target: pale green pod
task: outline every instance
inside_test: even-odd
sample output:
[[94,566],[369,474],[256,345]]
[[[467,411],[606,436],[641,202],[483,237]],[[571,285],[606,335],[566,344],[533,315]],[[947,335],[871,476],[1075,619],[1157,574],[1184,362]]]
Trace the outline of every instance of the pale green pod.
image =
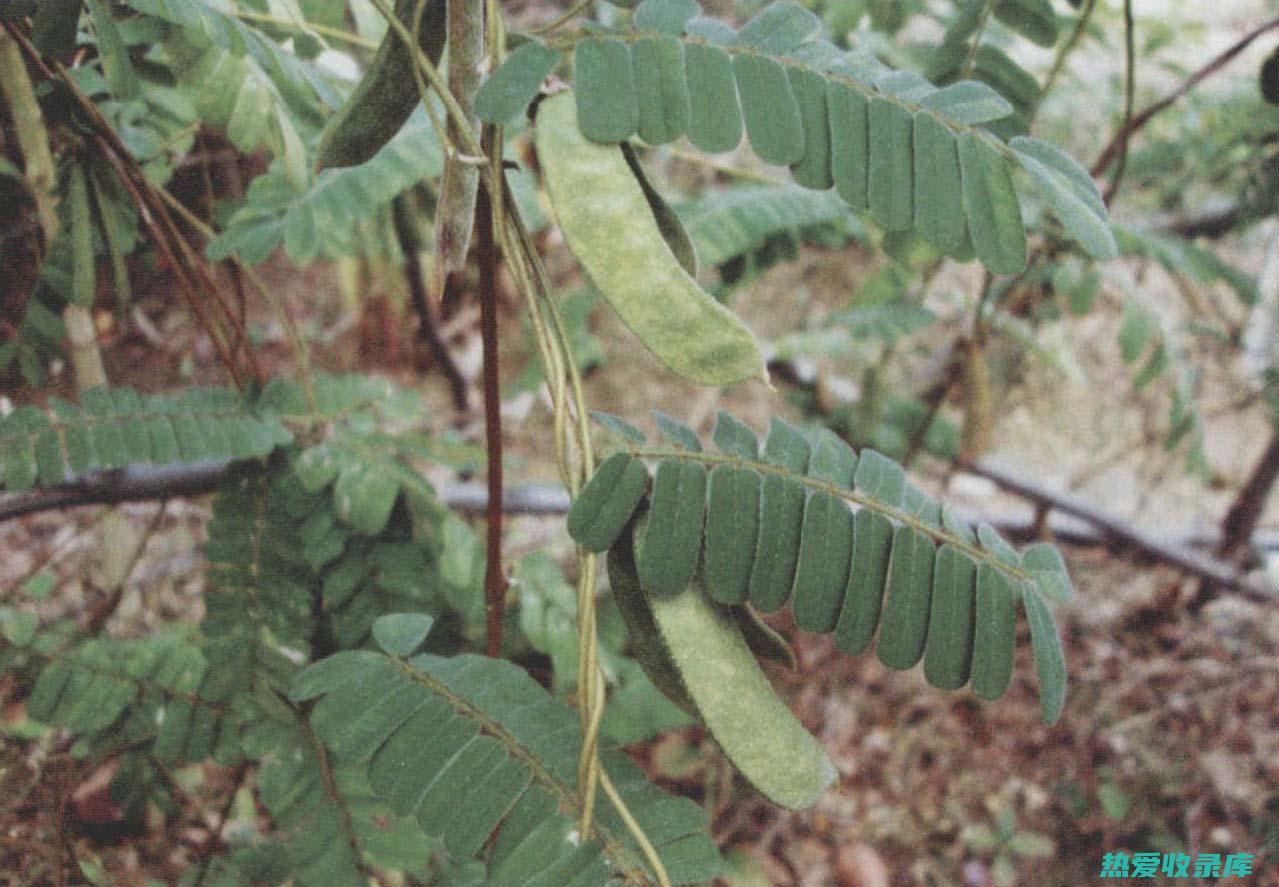
[[568,245],[601,293],[643,343],[671,370],[692,381],[709,385],[721,385],[752,378],[768,381],[761,350],[753,334],[734,314],[703,291],[676,258],[664,239],[643,192],[618,146],[592,143],[579,132],[574,96],[566,90],[543,101],[538,110],[535,139],[551,202]]
[[609,570],[615,596],[620,590],[627,603],[618,602],[629,613],[628,626],[646,673],[679,704],[691,706],[733,765],[760,793],[778,805],[791,809],[809,808],[834,781],[837,774],[822,745],[805,729],[775,692],[755,658],[730,610],[711,603],[697,581],[676,595],[653,595],[639,587],[625,535],[609,553]]

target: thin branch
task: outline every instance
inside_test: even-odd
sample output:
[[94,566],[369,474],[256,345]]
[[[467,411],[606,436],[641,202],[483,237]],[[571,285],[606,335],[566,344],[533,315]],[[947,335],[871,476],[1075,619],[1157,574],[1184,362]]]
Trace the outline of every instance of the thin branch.
[[1055,87],[1069,57],[1078,46],[1096,7],[1096,0],[1086,0],[1086,3],[1078,18],[1070,36],[1058,51],[1051,69],[1044,82],[1036,102],[1036,111]]
[[[411,302],[419,318],[418,335],[428,347],[436,363],[448,382],[455,409],[462,414],[470,412],[469,384],[439,333],[427,293],[427,288],[419,257],[421,246],[408,199],[403,195],[394,199],[392,206],[393,222],[398,242],[404,257],[404,271]],[[452,283],[446,281],[446,290]]]
[[1259,600],[1275,602],[1279,592],[1248,580],[1232,565],[1210,555],[1174,544],[1154,534],[1136,527],[1113,514],[1069,493],[1052,490],[1017,474],[987,459],[959,466],[965,471],[990,480],[1005,490],[1036,503],[1085,521],[1103,532],[1108,545],[1119,550],[1130,549],[1179,569],[1183,572]]
[[1123,122],[1119,130],[1123,135],[1118,148],[1118,155],[1111,178],[1103,195],[1105,201],[1108,205],[1119,189],[1126,167],[1135,103],[1136,58],[1135,47],[1135,26],[1131,0],[1124,0],[1125,76],[1125,97]]
[[1226,559],[1235,555],[1253,535],[1272,491],[1279,480],[1279,428],[1272,435],[1269,444],[1254,468],[1248,480],[1240,490],[1222,522],[1220,543],[1215,552],[1218,557]]
[[1156,115],[1166,109],[1208,77],[1217,72],[1258,38],[1271,30],[1279,28],[1279,18],[1274,18],[1250,31],[1195,72],[1165,97],[1148,106],[1134,116],[1129,123],[1115,134],[1093,164],[1091,172],[1094,177],[1099,177],[1109,166],[1123,145]]
[[[988,478],[1009,492],[1037,506],[1028,520],[1023,514],[986,514],[957,509],[959,516],[971,524],[984,519],[1018,542],[1041,538],[1044,529],[1059,542],[1083,546],[1106,546],[1122,552],[1170,564],[1186,572],[1253,597],[1274,601],[1276,592],[1248,582],[1234,567],[1202,553],[1220,546],[1220,537],[1191,528],[1179,532],[1155,535],[1133,527],[1127,521],[1067,492],[1050,489],[986,459],[962,469]],[[81,505],[99,505],[182,496],[201,496],[215,491],[239,463],[227,459],[190,465],[153,466],[140,465],[100,472],[60,485],[18,493],[0,494],[0,522],[37,512]],[[503,489],[500,509],[503,514],[546,517],[566,515],[572,501],[566,489],[557,483],[533,482]],[[474,516],[490,514],[493,510],[486,483],[462,482],[441,491],[442,504],[457,513]],[[1279,550],[1279,531],[1257,529],[1247,543],[1256,551]],[[1035,515],[1047,511],[1046,523]]]
[[483,345],[483,381],[489,503],[487,519],[485,589],[486,613],[486,652],[495,658],[501,654],[502,624],[507,585],[501,562],[502,509],[501,504],[503,486],[501,404],[499,371],[498,310],[496,287],[496,252],[493,241],[492,210],[487,184],[480,187],[476,207],[477,258],[480,272],[479,291],[481,310],[481,333]]

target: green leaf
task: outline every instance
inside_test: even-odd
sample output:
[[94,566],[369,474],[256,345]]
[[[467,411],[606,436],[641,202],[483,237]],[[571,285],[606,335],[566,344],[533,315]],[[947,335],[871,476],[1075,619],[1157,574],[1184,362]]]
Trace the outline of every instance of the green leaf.
[[844,501],[828,493],[817,491],[810,494],[805,504],[798,560],[793,589],[793,607],[796,623],[802,630],[827,633],[836,628],[848,579],[854,541],[854,516]]
[[1013,665],[1015,619],[1016,606],[1013,589],[1005,575],[985,561],[978,564],[977,583],[976,621],[971,679],[974,692],[983,699],[994,700],[1002,696],[1010,684]]
[[1036,543],[1026,547],[1021,556],[1022,564],[1034,580],[1040,593],[1053,601],[1064,602],[1073,597],[1073,590],[1065,564],[1057,548],[1047,543]]
[[1093,181],[1065,155],[1050,146],[1025,140],[1014,139],[1011,143],[1023,167],[1040,190],[1042,197],[1070,234],[1092,257],[1101,260],[1113,259],[1119,252],[1107,220],[1107,216]]
[[575,52],[574,71],[578,88],[576,94],[577,109],[575,125],[580,125],[585,136],[595,142],[610,143],[623,141],[635,132],[639,121],[639,111],[630,50],[622,41],[610,38],[588,38],[578,44]]
[[734,455],[746,460],[757,460],[759,456],[759,442],[753,431],[747,426],[725,411],[721,410],[716,413],[716,421],[712,436],[714,442],[721,451],[728,455]]
[[676,447],[691,452],[702,452],[701,444],[696,434],[688,425],[673,418],[659,410],[652,410],[653,415],[660,436]]
[[888,568],[880,634],[876,646],[877,656],[884,665],[897,669],[912,668],[923,655],[929,625],[935,553],[933,543],[923,534],[908,525],[896,528]]
[[738,55],[732,61],[741,103],[742,114],[752,150],[767,163],[789,166],[802,160],[805,148],[802,118],[785,69],[776,61],[766,56]]
[[982,138],[971,133],[964,133],[958,140],[967,228],[978,257],[995,274],[1017,274],[1024,268],[1026,263],[1026,240],[1018,199],[1013,187],[1007,165],[1000,154]]
[[1040,701],[1042,718],[1046,724],[1053,724],[1059,719],[1064,705],[1067,677],[1063,650],[1051,612],[1036,593],[1024,593],[1022,599],[1031,633],[1032,646],[1040,690]]
[[915,167],[915,223],[919,233],[944,252],[951,252],[958,248],[965,238],[965,222],[962,184],[956,139],[951,130],[931,116],[923,113],[916,115],[914,133]]
[[685,134],[689,119],[689,97],[685,86],[684,53],[682,45],[674,36],[663,36],[636,41],[631,48],[634,84],[638,105],[638,131],[641,138],[650,145],[660,145],[674,140]]
[[1150,342],[1160,334],[1159,320],[1153,311],[1135,298],[1131,298],[1125,301],[1122,321],[1118,336],[1121,355],[1125,363],[1133,363],[1142,353]]
[[861,451],[854,479],[855,488],[880,501],[893,506],[900,505],[905,490],[906,480],[904,470],[897,463],[875,450],[867,448]]
[[645,0],[635,9],[634,22],[637,28],[678,36],[684,33],[685,27],[690,20],[699,14],[700,8],[694,0]]
[[[692,706],[662,644],[640,589],[657,599],[674,594],[677,583],[695,580],[698,557],[705,554],[701,580],[710,599],[733,610],[748,602],[770,613],[791,600],[796,624],[806,630],[833,634],[840,652],[853,654],[865,651],[879,630],[878,656],[890,668],[910,668],[923,658],[925,677],[936,686],[955,690],[971,680],[976,694],[993,700],[1003,693],[1011,680],[1017,599],[1029,596],[1064,596],[1070,586],[1064,563],[1050,545],[1031,546],[1023,557],[988,524],[971,529],[949,508],[908,480],[901,466],[870,448],[857,453],[829,430],[807,436],[781,420],[773,419],[762,459],[753,433],[730,415],[718,415],[714,441],[729,458],[703,454],[688,426],[664,418],[668,443],[650,451],[634,446],[617,459],[658,461],[659,478],[649,502],[627,500],[625,514],[641,513],[640,577],[629,592],[616,591],[636,649],[646,649],[648,674],[673,699]],[[1052,650],[1038,652],[1052,688]],[[1039,635],[1056,644],[1055,630],[1040,621]],[[628,545],[624,529],[611,550],[610,559]],[[758,644],[766,655],[784,655],[772,644]],[[678,570],[678,577],[659,575],[666,569]]]
[[603,551],[612,545],[630,519],[644,494],[649,479],[643,463],[623,453],[616,453],[603,462],[574,501],[567,518],[567,529],[572,538],[590,551]]
[[592,419],[611,432],[617,435],[624,440],[642,445],[648,440],[641,430],[617,416],[593,409],[590,413]]
[[949,120],[971,126],[1003,119],[1014,111],[1012,105],[988,85],[977,81],[962,81],[950,85],[921,99],[920,104],[923,108],[941,113]]
[[858,459],[855,451],[842,439],[829,429],[820,429],[816,434],[807,470],[809,476],[827,481],[842,489],[848,489],[852,485]]
[[708,194],[676,208],[696,246],[699,257],[708,264],[718,266],[761,250],[778,235],[792,236],[808,227],[840,225],[852,228],[858,224],[849,207],[833,192],[816,192],[791,185],[757,187],[749,186]]
[[788,69],[790,84],[799,109],[803,132],[804,152],[800,161],[792,165],[792,174],[796,182],[807,189],[823,190],[832,187],[831,157],[832,153],[828,120],[825,80],[815,72],[797,67]]
[[947,543],[939,549],[936,556],[934,585],[924,658],[924,674],[929,683],[941,689],[956,690],[967,683],[972,660],[975,611],[975,586],[977,566],[968,555]]
[[421,646],[434,624],[434,617],[424,613],[395,613],[381,616],[373,623],[372,630],[374,638],[383,651],[392,656],[403,658],[410,656]]
[[905,230],[911,226],[914,216],[912,146],[913,122],[910,113],[899,105],[877,96],[870,101],[868,114],[869,126],[869,180],[868,195],[871,214],[888,231]]
[[837,624],[835,632],[838,649],[849,655],[861,653],[869,646],[880,618],[883,594],[888,573],[893,527],[889,520],[882,515],[863,509],[855,515],[854,548],[844,606]]
[[801,44],[820,33],[822,29],[822,21],[813,12],[793,0],[781,0],[767,5],[737,32],[737,41],[739,45],[753,48],[766,55],[777,56],[789,53]]
[[732,63],[728,55],[722,50],[712,46],[690,43],[685,46],[685,70],[689,100],[688,138],[696,147],[709,153],[724,153],[735,149],[741,141],[742,127]]
[[128,54],[127,48],[122,40],[108,9],[100,0],[85,0],[93,25],[104,74],[114,96],[119,99],[135,98],[141,92],[141,85]]
[[713,468],[709,475],[704,578],[707,590],[713,599],[721,603],[738,604],[745,602],[749,595],[749,582],[760,532],[762,478],[752,469],[722,464]]
[[1051,47],[1055,44],[1057,37],[1057,19],[1049,0],[999,0],[994,7],[995,17],[1002,22],[1040,46]]
[[832,142],[835,149],[832,160],[833,178],[840,197],[855,209],[863,210],[868,208],[869,192],[868,179],[870,164],[868,101],[862,93],[838,82],[833,81],[827,84],[827,91]]
[[516,48],[485,81],[476,95],[475,112],[482,121],[495,124],[504,124],[526,107],[540,91],[543,82],[559,60],[559,54],[537,40],[531,40]]
[[655,476],[649,514],[638,564],[641,583],[647,589],[658,595],[679,593],[690,584],[696,571],[700,556],[700,541],[704,522],[707,476],[704,468],[698,464],[668,459],[659,463]]

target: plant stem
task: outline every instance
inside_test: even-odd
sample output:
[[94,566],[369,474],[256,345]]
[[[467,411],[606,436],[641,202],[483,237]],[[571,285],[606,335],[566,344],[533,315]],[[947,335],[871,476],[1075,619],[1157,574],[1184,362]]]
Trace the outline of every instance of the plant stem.
[[1148,106],[1134,116],[1125,127],[1117,131],[1093,164],[1091,171],[1094,177],[1100,176],[1115,158],[1122,144],[1148,123],[1150,119],[1170,106],[1208,77],[1219,70],[1257,39],[1269,31],[1279,27],[1279,18],[1274,18],[1255,28],[1200,68],[1169,94]]
[[1119,142],[1118,155],[1111,178],[1103,196],[1108,205],[1118,190],[1126,167],[1135,102],[1135,29],[1132,6],[1132,0],[1124,0],[1125,70],[1125,92],[1124,119],[1120,131],[1123,135]]
[[1252,537],[1271,492],[1279,478],[1279,428],[1276,428],[1265,451],[1255,466],[1248,480],[1240,490],[1222,522],[1220,543],[1215,553],[1220,558],[1226,559],[1231,557]]
[[1058,51],[1051,69],[1045,80],[1035,105],[1036,113],[1047,96],[1055,86],[1068,58],[1078,46],[1096,7],[1096,0],[1086,0],[1085,6],[1079,15],[1071,35]]
[[496,254],[493,241],[492,210],[488,189],[486,184],[479,189],[476,207],[477,256],[479,267],[479,295],[481,311],[481,334],[483,346],[483,380],[487,465],[488,511],[487,515],[485,589],[486,617],[486,653],[493,658],[499,656],[501,651],[503,615],[507,585],[501,562],[503,468],[502,463],[502,436],[500,402],[496,276]]
[[[398,242],[404,257],[404,272],[412,304],[419,317],[419,337],[425,342],[449,385],[455,409],[461,414],[470,410],[468,382],[461,372],[437,329],[427,292],[427,288],[419,257],[421,248],[408,197],[401,195],[392,202],[393,222]],[[452,284],[445,282],[446,289]]]

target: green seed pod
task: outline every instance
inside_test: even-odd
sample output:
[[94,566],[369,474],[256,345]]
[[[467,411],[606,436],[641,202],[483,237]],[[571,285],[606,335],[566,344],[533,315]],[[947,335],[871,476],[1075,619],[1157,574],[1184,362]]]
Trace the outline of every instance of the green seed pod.
[[608,566],[614,593],[630,631],[633,648],[648,677],[676,703],[697,716],[741,774],[772,802],[791,809],[808,808],[830,786],[837,774],[820,743],[803,727],[773,690],[729,609],[712,604],[697,581],[675,595],[653,596],[640,586],[628,537],[624,536],[610,551]]
[[[389,28],[369,68],[346,102],[330,120],[321,136],[315,162],[317,170],[358,165],[372,158],[401,128],[420,100],[414,71],[414,60],[394,28]],[[419,47],[434,66],[439,62],[446,40],[446,0],[426,0],[419,35]],[[396,0],[395,16],[411,31],[417,0]]]
[[699,384],[722,385],[750,378],[768,379],[762,354],[753,333],[730,311],[701,289],[669,247],[642,188],[618,146],[593,143],[580,131],[574,95],[567,90],[543,100],[538,107],[534,136],[548,191],[560,227],[571,250],[604,297],[635,334],[669,369]]

